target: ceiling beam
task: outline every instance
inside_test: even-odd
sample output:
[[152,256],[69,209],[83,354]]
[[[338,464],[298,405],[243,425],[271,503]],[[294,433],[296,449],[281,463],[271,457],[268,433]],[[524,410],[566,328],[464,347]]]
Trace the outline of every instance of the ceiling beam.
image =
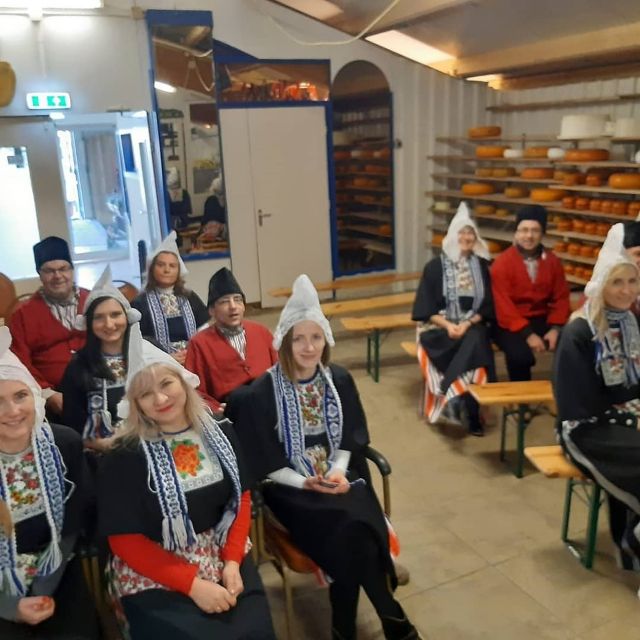
[[535,65],[544,65],[550,63],[600,55],[610,55],[626,50],[637,50],[640,42],[640,21],[626,25],[613,27],[591,32],[578,34],[542,41],[538,41],[525,45],[442,62],[429,65],[436,69],[453,76],[465,78],[471,76],[513,72],[523,67],[530,68]]
[[469,3],[479,4],[478,0],[402,0],[380,21],[376,24],[370,33],[376,33],[410,26],[427,18],[432,15],[460,7]]

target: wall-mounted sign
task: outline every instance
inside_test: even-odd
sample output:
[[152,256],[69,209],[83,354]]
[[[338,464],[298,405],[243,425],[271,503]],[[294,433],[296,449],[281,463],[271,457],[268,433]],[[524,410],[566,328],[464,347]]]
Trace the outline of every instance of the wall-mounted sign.
[[26,93],[26,100],[27,108],[33,110],[71,109],[71,99],[69,93],[59,92],[41,92],[39,93]]

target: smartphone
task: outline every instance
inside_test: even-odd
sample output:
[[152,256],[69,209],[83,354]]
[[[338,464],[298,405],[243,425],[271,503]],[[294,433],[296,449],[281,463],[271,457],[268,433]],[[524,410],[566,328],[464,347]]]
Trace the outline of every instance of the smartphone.
[[338,486],[338,483],[321,480],[318,484],[323,487],[328,488],[334,488]]

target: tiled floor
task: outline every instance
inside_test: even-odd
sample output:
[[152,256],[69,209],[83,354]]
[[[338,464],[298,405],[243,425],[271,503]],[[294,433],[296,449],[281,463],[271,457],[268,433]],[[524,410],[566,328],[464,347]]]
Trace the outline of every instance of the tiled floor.
[[[337,320],[331,323],[338,334],[332,360],[348,367],[356,379],[368,418],[373,445],[388,457],[392,465],[392,519],[402,542],[401,560],[412,571],[410,584],[397,590],[398,599],[428,640],[611,640],[640,639],[640,603],[635,595],[640,579],[616,569],[606,526],[606,509],[602,509],[595,570],[587,572],[564,547],[559,538],[565,482],[547,479],[528,467],[524,478],[518,481],[498,459],[499,438],[497,422],[489,428],[485,438],[468,437],[455,427],[431,427],[416,415],[420,386],[418,366],[399,347],[401,340],[413,339],[411,332],[392,332],[383,343],[381,381],[376,385],[364,372],[365,337],[341,333]],[[330,637],[327,593],[308,576],[296,576],[294,596],[296,619],[295,640],[324,640]],[[269,565],[261,567],[279,637],[285,638],[282,592],[278,575]],[[358,623],[360,640],[384,638],[373,610],[363,594]],[[545,415],[536,417],[527,432],[527,444],[554,444],[552,419]],[[573,533],[578,537],[584,530],[586,511],[576,504]],[[252,316],[273,328],[278,314],[263,313]],[[537,368],[538,377],[549,377],[550,361],[544,361]]]

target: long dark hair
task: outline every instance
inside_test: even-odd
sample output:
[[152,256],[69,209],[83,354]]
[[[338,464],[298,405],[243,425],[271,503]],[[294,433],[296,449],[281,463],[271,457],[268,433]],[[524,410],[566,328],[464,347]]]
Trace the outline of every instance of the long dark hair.
[[[102,378],[113,381],[116,379],[107,365],[101,349],[101,341],[95,334],[92,327],[95,311],[98,305],[107,300],[114,299],[109,296],[103,296],[94,300],[85,312],[87,328],[86,333],[86,344],[76,353],[76,358],[81,365],[83,378],[80,382],[82,386],[85,390],[91,390],[95,385],[94,378]],[[123,352],[125,359],[128,352],[128,348],[130,329],[130,325],[128,324],[123,337]]]

